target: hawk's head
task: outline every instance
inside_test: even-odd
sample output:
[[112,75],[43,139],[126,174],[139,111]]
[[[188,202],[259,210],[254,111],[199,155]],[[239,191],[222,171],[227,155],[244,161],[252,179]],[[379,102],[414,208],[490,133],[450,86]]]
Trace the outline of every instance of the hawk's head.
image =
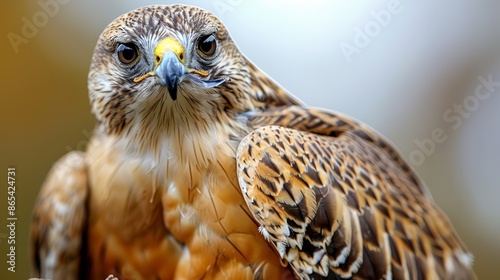
[[112,22],[102,33],[95,49],[89,75],[89,92],[93,111],[97,118],[110,132],[124,130],[132,121],[157,125],[164,123],[172,123],[171,117],[181,114],[184,119],[195,119],[204,120],[218,113],[235,114],[262,106],[267,103],[266,96],[278,94],[283,91],[246,60],[236,47],[223,24],[212,14],[197,7],[178,5],[150,6],[137,9],[121,16]]

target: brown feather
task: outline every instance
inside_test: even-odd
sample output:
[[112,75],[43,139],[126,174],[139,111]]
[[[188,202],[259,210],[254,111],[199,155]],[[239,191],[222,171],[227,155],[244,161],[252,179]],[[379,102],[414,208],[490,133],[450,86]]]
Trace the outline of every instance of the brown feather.
[[[306,109],[299,107],[289,107],[281,110],[275,109],[268,110],[254,116],[248,122],[257,128],[241,142],[238,152],[238,173],[245,199],[254,216],[279,252],[301,278],[313,278],[317,275],[327,276],[329,272],[346,277],[362,278],[385,278],[406,279],[408,275],[430,279],[441,277],[454,279],[466,272],[472,278],[471,257],[459,239],[445,216],[433,202],[425,188],[392,145],[369,128],[344,116],[317,109]],[[287,159],[280,161],[272,177],[262,171],[261,166],[270,161],[277,162],[281,158]],[[323,259],[329,257],[330,261],[326,273]],[[297,207],[302,216],[290,211],[289,207]],[[300,226],[288,226],[290,219]],[[284,198],[296,193],[293,200]],[[287,186],[285,191],[279,186]],[[274,190],[268,191],[270,185]],[[251,147],[252,153],[247,152]]]

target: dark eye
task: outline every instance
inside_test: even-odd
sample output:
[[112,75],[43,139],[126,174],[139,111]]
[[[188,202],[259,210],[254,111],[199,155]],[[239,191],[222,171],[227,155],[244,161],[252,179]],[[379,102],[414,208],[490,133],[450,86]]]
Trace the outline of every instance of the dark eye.
[[210,56],[214,54],[216,50],[216,41],[215,37],[212,33],[211,35],[207,35],[201,36],[198,40],[197,49],[198,47],[198,52],[206,56]]
[[139,55],[137,48],[134,44],[130,43],[126,43],[128,44],[119,44],[117,48],[117,52],[119,60],[123,63],[126,64],[130,64],[136,61]]

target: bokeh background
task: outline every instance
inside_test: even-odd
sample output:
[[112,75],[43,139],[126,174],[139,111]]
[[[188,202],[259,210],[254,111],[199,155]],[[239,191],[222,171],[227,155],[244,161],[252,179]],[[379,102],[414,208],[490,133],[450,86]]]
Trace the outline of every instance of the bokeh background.
[[[435,200],[449,216],[463,240],[476,257],[475,268],[480,279],[496,279],[500,257],[500,177],[500,85],[491,87],[491,93],[483,100],[474,99],[474,94],[480,83],[479,77],[500,82],[500,5],[499,1],[430,1],[378,1],[278,0],[272,1],[228,0],[204,1],[183,1],[210,10],[222,19],[243,52],[257,65],[308,105],[336,110],[350,115],[368,124],[383,134],[399,147],[405,157],[410,159],[431,191]],[[0,279],[25,279],[29,276],[28,253],[28,229],[33,203],[46,174],[57,159],[70,150],[85,148],[94,124],[94,119],[90,112],[86,86],[88,68],[94,45],[103,28],[116,17],[134,8],[159,2],[165,4],[171,1],[124,1],[40,0],[36,1],[11,1],[2,8],[0,40],[1,47],[0,156]],[[16,273],[8,273],[6,260],[7,248],[7,166],[17,169],[16,210],[17,221],[16,234],[17,258]],[[416,143],[431,137],[435,128],[444,130],[446,139],[425,156]],[[465,105],[461,115],[458,105]],[[444,119],[444,114],[455,119]],[[480,91],[488,93],[484,86]]]

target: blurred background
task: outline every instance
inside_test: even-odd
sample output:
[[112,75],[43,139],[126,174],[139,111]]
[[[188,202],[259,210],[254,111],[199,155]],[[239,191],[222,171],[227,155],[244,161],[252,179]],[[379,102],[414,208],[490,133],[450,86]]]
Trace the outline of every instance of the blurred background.
[[[363,1],[291,0],[260,1],[240,0],[183,1],[210,10],[223,20],[240,49],[257,65],[309,106],[323,107],[348,114],[376,129],[393,142],[411,162],[428,186],[435,200],[449,216],[463,240],[476,257],[475,268],[480,279],[495,279],[500,253],[500,184],[498,178],[500,171],[500,54],[500,1]],[[70,150],[84,150],[95,122],[89,108],[86,84],[89,63],[97,37],[108,23],[121,14],[144,5],[158,3],[152,1],[40,0],[36,1],[14,1],[4,6],[0,27],[2,55],[0,117],[0,222],[0,279],[25,279],[29,276],[28,253],[28,230],[33,203],[46,174],[57,159]],[[16,258],[16,273],[7,272],[7,167],[16,167]]]

